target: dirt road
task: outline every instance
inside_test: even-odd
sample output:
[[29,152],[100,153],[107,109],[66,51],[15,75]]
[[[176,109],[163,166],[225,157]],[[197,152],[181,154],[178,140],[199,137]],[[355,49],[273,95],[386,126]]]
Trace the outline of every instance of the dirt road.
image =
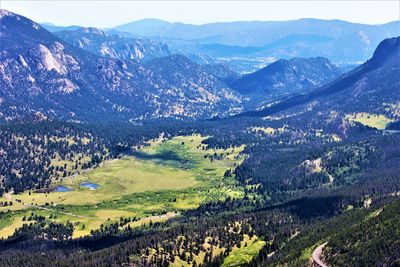
[[320,267],[330,267],[329,265],[325,263],[321,256],[322,256],[322,252],[323,248],[327,245],[327,242],[324,243],[320,245],[313,251],[312,256],[313,266]]

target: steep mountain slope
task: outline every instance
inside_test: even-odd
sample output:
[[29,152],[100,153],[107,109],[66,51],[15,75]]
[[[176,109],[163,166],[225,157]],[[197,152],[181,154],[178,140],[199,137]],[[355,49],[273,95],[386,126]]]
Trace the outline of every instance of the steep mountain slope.
[[[218,76],[213,74],[206,68],[191,61],[183,55],[172,55],[167,57],[157,58],[145,64],[146,67],[167,84],[171,84],[172,86],[165,85],[165,94],[174,96],[170,105],[173,109],[170,109],[171,114],[190,116],[200,115],[202,111],[198,110],[185,108],[185,103],[189,98],[191,103],[201,105],[208,106],[212,109],[222,109],[227,110],[231,113],[236,113],[241,110],[231,104],[233,103],[241,104],[241,100],[240,96],[227,87]],[[161,99],[162,102],[169,101],[168,99]],[[218,115],[216,113],[212,115]]]
[[[1,26],[0,101],[0,119],[5,120],[10,120],[37,113],[43,114],[39,117],[50,117],[69,120],[102,120],[100,121],[138,119],[152,117],[179,117],[204,118],[227,112],[235,107],[240,107],[240,103],[236,98],[232,98],[228,88],[224,89],[227,94],[221,93],[218,98],[214,98],[211,105],[198,99],[199,94],[207,94],[218,89],[213,87],[219,85],[215,76],[206,72],[201,73],[200,85],[195,84],[189,75],[184,75],[178,80],[171,80],[169,76],[163,77],[150,69],[133,60],[122,60],[99,56],[65,42],[44,29],[36,23],[28,19],[1,9],[0,17]],[[200,71],[195,63],[187,61],[188,66],[183,72],[190,70]],[[191,91],[185,91],[184,84],[191,84]],[[175,106],[179,101],[180,107]]]
[[56,32],[55,35],[56,35],[65,41],[70,43],[77,47],[90,51],[101,56],[123,59],[123,60],[130,59],[135,59],[141,61],[148,61],[155,58],[170,55],[167,45],[150,41],[145,39],[126,38],[120,35],[111,34],[111,35],[97,28],[81,28],[71,31],[64,31]]
[[240,75],[229,67],[228,65],[219,63],[221,64],[205,64],[204,67],[205,68],[214,75],[222,79],[235,80],[241,77],[240,76]]
[[400,37],[383,40],[376,49],[372,58],[360,66],[330,83],[315,90],[307,94],[300,94],[281,101],[277,103],[259,111],[249,112],[241,114],[240,116],[270,116],[280,112],[287,114],[310,112],[316,113],[320,111],[326,114],[330,112],[338,113],[336,112],[348,113],[363,112],[383,114],[396,119],[399,115],[400,75]]
[[323,56],[335,61],[364,61],[372,55],[374,49],[380,41],[386,38],[400,35],[400,21],[379,25],[370,25],[353,23],[337,20],[300,19],[291,21],[260,21],[217,23],[213,23],[201,25],[195,25],[179,23],[172,23],[156,20],[143,20],[122,25],[114,28],[116,30],[148,37],[160,37],[169,40],[169,45],[175,39],[179,39],[194,42],[195,46],[179,46],[179,41],[175,44],[181,49],[189,48],[191,53],[200,52],[216,57],[224,57],[237,55],[270,56],[281,58]]
[[256,72],[244,76],[232,83],[232,87],[240,93],[251,97],[259,102],[263,100],[270,100],[290,94],[310,91],[331,81],[341,75],[342,71],[327,59],[320,57],[315,58],[296,58],[289,60],[279,60]]
[[369,214],[364,220],[348,228],[342,229],[330,239],[324,251],[325,258],[331,266],[344,266],[348,265],[355,266],[397,266],[400,262],[399,256],[400,252],[400,202],[397,201]]

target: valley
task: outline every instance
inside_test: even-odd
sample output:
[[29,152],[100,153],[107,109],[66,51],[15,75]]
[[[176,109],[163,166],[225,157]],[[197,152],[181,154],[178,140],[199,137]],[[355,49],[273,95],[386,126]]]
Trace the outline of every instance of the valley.
[[[90,231],[99,229],[100,225],[106,225],[121,220],[135,218],[133,225],[149,222],[148,216],[152,222],[160,221],[176,215],[186,210],[195,208],[205,201],[223,200],[228,197],[240,199],[243,195],[243,187],[239,186],[232,177],[224,177],[224,173],[242,162],[245,155],[240,154],[245,147],[233,147],[229,149],[209,149],[200,142],[206,138],[198,135],[174,137],[170,140],[162,139],[150,143],[134,152],[133,155],[107,161],[95,168],[76,175],[52,182],[47,190],[31,190],[22,194],[7,194],[1,198],[0,202],[11,201],[13,206],[0,207],[0,211],[8,211],[2,216],[3,221],[15,221],[13,227],[18,228],[23,223],[22,218],[27,218],[32,213],[38,216],[42,216],[50,221],[61,223],[71,222],[77,227],[72,236],[77,237],[90,234]],[[12,235],[11,228],[4,226],[0,231],[1,237],[5,238]],[[95,189],[81,186],[85,182],[97,185]]]

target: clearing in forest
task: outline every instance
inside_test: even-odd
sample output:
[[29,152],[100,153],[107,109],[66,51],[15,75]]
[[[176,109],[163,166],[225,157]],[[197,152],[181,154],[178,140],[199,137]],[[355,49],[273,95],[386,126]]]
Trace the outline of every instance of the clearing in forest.
[[132,155],[108,161],[85,173],[64,179],[60,182],[52,184],[52,188],[61,190],[66,188],[71,191],[61,192],[52,191],[47,193],[31,191],[16,195],[10,194],[2,197],[0,201],[13,201],[13,206],[0,207],[0,212],[5,211],[0,218],[0,237],[6,237],[17,228],[23,224],[22,217],[28,217],[33,213],[39,216],[43,216],[49,221],[63,223],[70,221],[75,225],[74,236],[77,237],[89,234],[91,230],[99,229],[101,225],[107,225],[125,218],[135,222],[133,226],[139,226],[149,221],[143,218],[150,217],[157,221],[166,220],[160,215],[167,214],[174,216],[185,210],[198,207],[202,202],[230,197],[243,197],[243,190],[232,176],[224,177],[226,170],[233,169],[236,165],[241,163],[244,157],[241,153],[245,147],[238,147],[226,149],[210,149],[201,142],[206,138],[199,135],[180,136],[167,140],[154,142],[136,151]]
[[370,127],[375,128],[379,130],[384,130],[389,123],[394,121],[393,120],[393,119],[388,118],[383,115],[372,114],[366,113],[356,113],[358,114],[354,114],[346,115],[346,119],[350,121],[354,121]]

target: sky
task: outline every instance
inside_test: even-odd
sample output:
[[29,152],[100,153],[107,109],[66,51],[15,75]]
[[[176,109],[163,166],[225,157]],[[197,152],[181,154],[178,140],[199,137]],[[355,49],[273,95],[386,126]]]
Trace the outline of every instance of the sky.
[[196,24],[202,24],[212,22],[243,21],[256,20],[271,21],[289,20],[303,18],[338,19],[354,22],[370,24],[381,24],[400,19],[400,0],[387,0],[348,1],[344,0],[328,1],[324,0],[314,1],[289,1],[285,0],[277,1],[262,0],[252,1],[234,1],[224,0],[220,1],[206,0],[180,0],[176,1],[162,0],[149,0],[145,1],[131,0],[116,1],[108,0],[97,1],[93,0],[80,1],[74,0],[67,1],[53,0],[24,0],[0,0],[0,7],[27,17],[38,22],[50,22],[56,25],[64,26],[71,25],[90,26],[104,28],[108,28],[144,18],[155,18],[173,22],[180,22]]

